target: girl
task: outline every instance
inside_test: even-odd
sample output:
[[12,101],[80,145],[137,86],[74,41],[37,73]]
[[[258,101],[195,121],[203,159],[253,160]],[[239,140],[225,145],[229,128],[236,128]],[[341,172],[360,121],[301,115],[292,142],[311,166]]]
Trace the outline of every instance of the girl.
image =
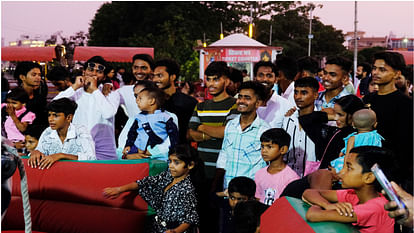
[[187,145],[177,145],[169,156],[169,169],[155,176],[149,176],[135,182],[118,187],[105,188],[103,191],[105,197],[111,199],[117,198],[121,193],[129,191],[138,190],[138,194],[152,207],[156,210],[155,220],[150,232],[163,232],[172,233],[191,232],[195,231],[199,221],[199,217],[197,211],[197,202],[195,189],[191,181],[190,174],[194,177],[195,172],[199,170],[199,160],[196,151]]
[[362,109],[355,112],[352,116],[352,122],[353,126],[357,129],[357,132],[353,132],[344,138],[345,146],[341,151],[340,157],[332,161],[331,160],[331,165],[337,173],[342,169],[344,162],[344,155],[347,155],[352,148],[360,146],[376,146],[381,147],[382,145],[381,140],[384,140],[382,136],[374,129],[377,123],[376,120],[376,116],[375,112],[369,109]]

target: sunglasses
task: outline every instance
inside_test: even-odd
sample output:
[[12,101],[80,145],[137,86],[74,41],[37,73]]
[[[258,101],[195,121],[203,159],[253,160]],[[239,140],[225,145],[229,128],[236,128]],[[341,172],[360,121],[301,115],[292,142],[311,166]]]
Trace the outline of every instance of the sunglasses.
[[105,66],[95,63],[91,62],[89,64],[88,62],[88,67],[86,68],[90,71],[92,71],[96,70],[97,72],[97,73],[101,74],[104,73],[105,67]]

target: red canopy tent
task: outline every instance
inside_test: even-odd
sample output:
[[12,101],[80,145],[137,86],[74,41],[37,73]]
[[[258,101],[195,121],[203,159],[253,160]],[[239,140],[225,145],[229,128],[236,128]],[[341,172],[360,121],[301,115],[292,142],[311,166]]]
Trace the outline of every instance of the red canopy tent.
[[147,54],[154,57],[154,48],[132,47],[92,47],[86,46],[88,47],[75,47],[74,55],[73,60],[82,61],[86,61],[90,58],[94,56],[102,56],[106,61],[113,62],[132,62],[132,57],[136,54]]
[[52,46],[48,47],[2,47],[1,50],[1,60],[4,61],[36,61],[43,62],[52,61],[54,57],[55,59],[56,57],[55,50],[55,46]]

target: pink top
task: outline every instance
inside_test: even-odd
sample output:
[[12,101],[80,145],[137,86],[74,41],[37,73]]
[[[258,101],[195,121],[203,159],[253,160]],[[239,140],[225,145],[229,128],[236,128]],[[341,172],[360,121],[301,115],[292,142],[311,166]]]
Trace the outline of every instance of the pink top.
[[380,197],[374,198],[362,204],[358,204],[359,200],[354,190],[352,189],[348,189],[346,190],[337,190],[337,194],[338,202],[348,202],[352,204],[355,213],[357,217],[357,222],[352,224],[358,227],[358,230],[362,233],[372,233],[376,232],[387,233],[394,233],[394,219],[390,218],[384,208],[384,205],[388,202],[386,198],[380,193]]
[[[10,116],[7,116],[4,126],[7,134],[7,138],[12,141],[14,142],[19,141],[24,141],[25,139],[24,135],[19,131],[14,123],[14,122]],[[28,122],[28,124],[31,124],[36,117],[34,113],[30,112],[28,112],[21,120],[21,122]],[[16,110],[15,112],[17,117],[18,117],[26,111],[26,109],[24,105],[20,110]],[[4,103],[0,105],[2,109],[4,107],[8,104]]]
[[268,166],[257,171],[255,175],[256,190],[255,197],[260,199],[260,203],[261,202],[268,205],[272,205],[274,201],[278,198],[288,184],[293,181],[299,179],[299,177],[296,172],[292,170],[287,164],[283,170],[279,172],[274,174],[270,174],[267,170]]

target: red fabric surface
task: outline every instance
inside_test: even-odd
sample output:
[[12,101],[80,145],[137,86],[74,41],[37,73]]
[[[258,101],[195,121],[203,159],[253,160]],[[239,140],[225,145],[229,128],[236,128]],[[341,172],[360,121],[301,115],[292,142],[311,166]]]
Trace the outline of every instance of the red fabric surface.
[[87,61],[89,59],[94,56],[102,56],[106,61],[111,62],[132,62],[132,59],[135,54],[141,54],[139,53],[147,54],[154,57],[154,48],[126,47],[97,47],[87,46],[83,47],[79,46],[75,48],[73,60],[83,61]]
[[287,233],[291,232],[310,233],[314,233],[313,229],[309,226],[306,222],[296,211],[285,197],[283,197],[276,200],[271,207],[270,207],[261,215],[260,233],[269,233],[282,232]]
[[53,46],[49,47],[28,47],[30,48],[24,47],[2,47],[1,50],[1,60],[4,61],[45,61],[51,61],[56,57],[55,54],[55,48],[56,47]]

